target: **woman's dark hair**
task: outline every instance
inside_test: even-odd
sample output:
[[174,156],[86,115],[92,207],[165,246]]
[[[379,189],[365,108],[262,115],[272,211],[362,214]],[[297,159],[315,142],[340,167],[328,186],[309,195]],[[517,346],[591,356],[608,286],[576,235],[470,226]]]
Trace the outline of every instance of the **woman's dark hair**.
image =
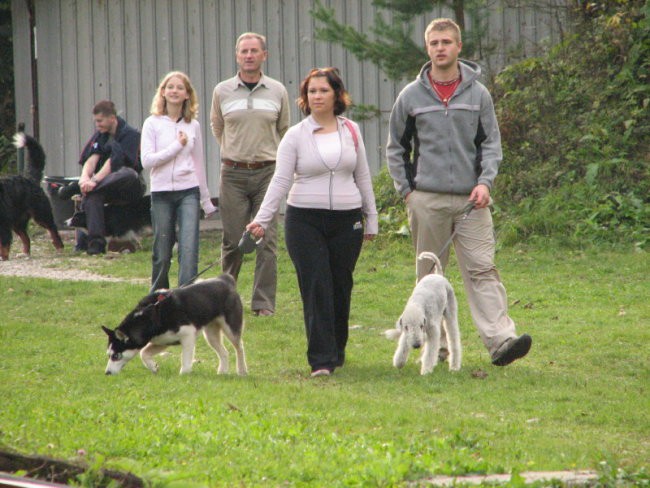
[[351,104],[351,100],[348,93],[345,89],[338,68],[326,67],[324,68],[314,68],[309,73],[302,81],[300,87],[300,96],[296,101],[297,105],[305,115],[309,115],[311,112],[308,101],[308,96],[309,84],[312,78],[317,77],[323,77],[327,79],[328,83],[333,89],[335,94],[334,111],[334,115],[341,115]]

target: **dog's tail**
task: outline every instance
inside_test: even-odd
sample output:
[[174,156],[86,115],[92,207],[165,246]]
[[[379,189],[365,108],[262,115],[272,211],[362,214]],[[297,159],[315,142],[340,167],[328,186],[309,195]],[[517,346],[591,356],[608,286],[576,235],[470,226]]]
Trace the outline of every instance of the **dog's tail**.
[[433,261],[433,265],[431,269],[428,274],[436,274],[443,275],[443,270],[439,259],[435,253],[426,251],[420,253],[418,257],[418,261],[429,260]]
[[397,329],[391,329],[384,331],[384,336],[390,340],[398,340],[402,333],[401,330]]
[[26,156],[26,177],[39,185],[44,173],[46,158],[44,150],[38,141],[34,138],[22,132],[19,132],[14,135],[14,145],[18,148],[25,148]]
[[236,288],[236,282],[233,276],[227,273],[222,273],[218,278],[223,281],[227,283],[234,288]]

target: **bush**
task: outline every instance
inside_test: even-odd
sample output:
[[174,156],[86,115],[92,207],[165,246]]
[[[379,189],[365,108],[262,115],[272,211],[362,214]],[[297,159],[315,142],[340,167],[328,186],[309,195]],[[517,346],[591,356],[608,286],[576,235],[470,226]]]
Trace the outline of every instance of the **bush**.
[[407,236],[409,235],[408,219],[406,209],[403,198],[396,190],[391,177],[385,165],[373,179],[373,186],[379,218],[380,233]]
[[624,0],[615,4],[602,4],[611,10],[596,10],[597,3],[587,5],[577,34],[555,48],[545,57],[530,59],[509,67],[497,77],[494,93],[504,147],[504,161],[495,188],[501,207],[500,219],[501,233],[508,242],[537,235],[543,238],[553,237],[572,245],[590,241],[633,244],[643,249],[648,246],[650,187],[650,3],[637,0]]

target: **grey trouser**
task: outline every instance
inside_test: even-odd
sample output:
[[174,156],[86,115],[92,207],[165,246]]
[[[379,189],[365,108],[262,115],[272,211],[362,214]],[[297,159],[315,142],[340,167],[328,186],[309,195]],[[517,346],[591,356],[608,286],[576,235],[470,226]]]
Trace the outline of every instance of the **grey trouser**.
[[[491,211],[487,208],[475,209],[463,220],[463,210],[468,203],[468,195],[441,194],[418,191],[412,191],[407,202],[408,215],[413,242],[416,252],[416,265],[418,281],[431,270],[429,261],[417,262],[417,255],[424,251],[429,251],[438,254],[456,229],[453,242],[471,313],[474,323],[486,348],[492,356],[506,339],[516,337],[515,324],[509,316],[506,292],[494,264],[495,242]],[[439,257],[443,268],[447,266],[449,255],[449,248]]]
[[[275,169],[274,165],[252,170],[243,168],[235,168],[222,164],[221,169],[219,208],[223,226],[222,257],[222,270],[237,279],[242,265],[243,255],[238,249],[238,245],[246,226],[258,212]],[[277,215],[266,230],[264,239],[257,249],[251,308],[255,310],[265,309],[275,311],[277,280]]]
[[81,207],[86,214],[86,218],[89,242],[96,241],[100,242],[102,246],[105,245],[105,227],[104,204],[113,204],[127,205],[137,201],[143,196],[145,188],[136,171],[129,167],[122,167],[115,172],[109,174],[97,184],[95,188],[83,197]]

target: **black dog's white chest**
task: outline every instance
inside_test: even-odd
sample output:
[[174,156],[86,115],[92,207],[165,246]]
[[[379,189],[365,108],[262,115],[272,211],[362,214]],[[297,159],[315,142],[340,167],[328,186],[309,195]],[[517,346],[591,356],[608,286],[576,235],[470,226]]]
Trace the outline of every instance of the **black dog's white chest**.
[[169,331],[157,336],[151,338],[150,342],[157,345],[162,345],[166,346],[171,345],[179,345],[188,335],[197,336],[198,329],[193,325],[184,325],[180,326],[178,331]]

